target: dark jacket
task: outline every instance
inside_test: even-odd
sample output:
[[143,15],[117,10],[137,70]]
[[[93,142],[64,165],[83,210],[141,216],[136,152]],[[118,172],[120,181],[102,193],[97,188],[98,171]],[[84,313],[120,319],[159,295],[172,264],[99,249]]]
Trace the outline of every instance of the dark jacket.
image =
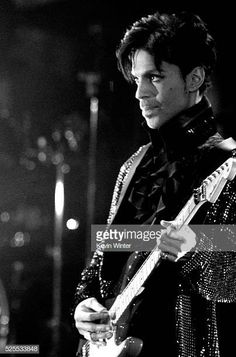
[[[218,302],[234,302],[236,298],[236,256],[234,249],[236,240],[233,233],[222,229],[221,234],[222,240],[230,242],[230,252],[217,247],[213,234],[210,236],[198,231],[198,241],[196,249],[175,263],[164,261],[156,268],[145,284],[144,292],[136,298],[130,308],[127,334],[141,338],[144,343],[140,357],[158,356],[181,357],[213,357],[220,356],[217,327],[216,308]],[[117,179],[108,220],[108,224],[146,224],[159,223],[161,219],[173,220],[192,194],[194,188],[198,187],[204,178],[210,174],[229,157],[235,155],[234,145],[222,145],[222,138],[217,134],[210,104],[205,97],[200,103],[175,118],[159,131],[149,129],[151,142],[138,150],[122,167]],[[89,267],[84,270],[76,294],[76,304],[87,297],[94,296],[103,303],[109,298],[116,297],[120,286],[120,277],[126,266],[134,263],[137,268],[149,254],[141,252],[125,253],[96,251]],[[236,179],[227,183],[220,197],[215,204],[205,204],[193,218],[192,224],[236,224]]]

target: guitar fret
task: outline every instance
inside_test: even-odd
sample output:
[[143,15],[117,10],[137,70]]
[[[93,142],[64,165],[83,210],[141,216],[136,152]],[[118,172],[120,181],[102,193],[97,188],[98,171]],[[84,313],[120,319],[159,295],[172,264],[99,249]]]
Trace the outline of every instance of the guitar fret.
[[184,223],[185,225],[188,218],[189,218],[191,214],[194,210],[196,206],[193,195],[186,204],[183,209],[180,213],[176,218],[175,221],[177,224],[177,225],[181,227]]

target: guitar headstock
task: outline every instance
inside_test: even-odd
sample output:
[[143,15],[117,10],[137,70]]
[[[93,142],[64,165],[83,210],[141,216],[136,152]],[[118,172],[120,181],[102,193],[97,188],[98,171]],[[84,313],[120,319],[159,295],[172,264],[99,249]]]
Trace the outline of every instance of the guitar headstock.
[[228,180],[233,180],[236,174],[236,159],[230,158],[227,160],[210,175],[204,180],[201,186],[194,190],[194,198],[197,203],[201,202],[205,202],[207,201],[213,203],[217,200],[225,185]]

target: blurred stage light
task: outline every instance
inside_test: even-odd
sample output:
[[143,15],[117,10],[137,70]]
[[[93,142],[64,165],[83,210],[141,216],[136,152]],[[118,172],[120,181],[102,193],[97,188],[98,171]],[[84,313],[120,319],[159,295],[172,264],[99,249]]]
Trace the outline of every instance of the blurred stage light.
[[0,215],[0,218],[1,222],[5,223],[9,221],[10,219],[10,214],[9,213],[5,211],[6,212],[2,212]]
[[79,221],[75,219],[71,218],[72,219],[68,219],[66,223],[67,228],[70,230],[76,230],[79,226]]
[[41,136],[37,139],[37,144],[40,149],[46,148],[47,144],[47,141],[45,137]]
[[30,241],[30,236],[28,232],[25,233],[21,232],[16,232],[14,236],[11,240],[10,242],[10,246],[14,248],[18,247],[22,247],[29,243]]
[[58,178],[56,183],[55,194],[55,209],[56,215],[57,217],[61,217],[63,215],[64,205],[64,184],[61,178]]
[[39,152],[38,155],[38,160],[42,162],[46,162],[47,158],[47,155],[43,152]]

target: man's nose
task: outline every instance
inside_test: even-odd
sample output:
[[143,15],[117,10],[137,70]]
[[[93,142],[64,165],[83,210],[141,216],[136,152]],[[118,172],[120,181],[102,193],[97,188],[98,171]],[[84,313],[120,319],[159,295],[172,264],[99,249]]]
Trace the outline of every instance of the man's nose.
[[138,84],[137,83],[137,87],[135,95],[136,99],[140,100],[141,99],[149,97],[152,95],[152,91],[149,84],[146,81],[140,80]]

